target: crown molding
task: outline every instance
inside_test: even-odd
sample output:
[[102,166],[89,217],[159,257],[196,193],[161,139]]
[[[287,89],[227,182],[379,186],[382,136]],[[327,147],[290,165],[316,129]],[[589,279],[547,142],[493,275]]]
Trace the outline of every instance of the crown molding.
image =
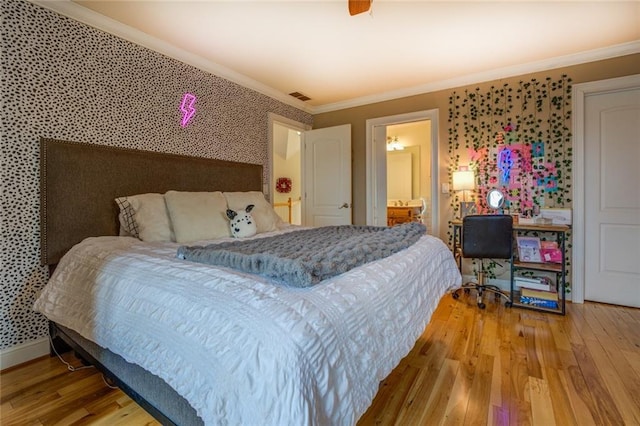
[[69,0],[27,0],[32,3],[93,27],[129,41],[177,60],[265,95],[306,112],[312,113],[313,107],[301,101],[226,67],[186,51],[171,44],[110,18],[86,8]]
[[177,47],[77,4],[69,0],[27,0],[30,2],[68,17],[170,57],[275,99],[296,108],[311,114],[324,113],[417,95],[521,75],[633,54],[640,53],[640,40],[543,60],[471,74],[455,78],[348,100],[324,105],[312,106],[235,71]]
[[412,96],[474,84],[559,68],[634,54],[640,53],[640,40],[554,58],[491,70],[486,72],[470,74],[465,76],[383,93],[314,107],[312,112],[315,114],[334,111]]

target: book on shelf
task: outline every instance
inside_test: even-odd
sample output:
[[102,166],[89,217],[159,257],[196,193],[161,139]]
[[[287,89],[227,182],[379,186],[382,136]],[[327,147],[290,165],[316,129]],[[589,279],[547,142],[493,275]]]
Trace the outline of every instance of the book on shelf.
[[533,289],[525,288],[521,288],[520,303],[532,306],[551,309],[558,309],[558,294],[554,292],[550,291],[537,290]]
[[562,263],[562,252],[558,246],[558,243],[554,241],[541,241],[540,253],[541,255],[542,261],[552,263]]
[[517,242],[518,257],[521,262],[534,262],[538,263],[542,262],[541,252],[541,248],[540,239],[537,237],[530,237],[518,236],[516,240]]
[[527,288],[521,288],[521,296],[528,298],[535,299],[553,301],[557,302],[558,298],[558,294],[556,292],[548,291],[538,290]]
[[558,301],[541,299],[523,296],[520,296],[520,303],[523,304],[537,307],[553,309],[558,309]]
[[541,249],[557,249],[558,247],[558,243],[555,241],[540,240],[540,245]]
[[518,287],[523,288],[527,288],[537,290],[550,291],[552,288],[551,280],[547,277],[535,276],[531,277],[517,276],[514,279],[514,284]]

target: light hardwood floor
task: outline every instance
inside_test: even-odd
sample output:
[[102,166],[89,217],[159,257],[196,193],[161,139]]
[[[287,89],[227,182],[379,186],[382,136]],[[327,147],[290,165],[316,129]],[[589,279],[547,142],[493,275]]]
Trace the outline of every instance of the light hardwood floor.
[[[640,310],[600,304],[568,305],[566,317],[514,308],[508,309],[489,300],[485,311],[478,310],[472,298],[464,296],[457,301],[446,295],[441,301],[429,325],[411,352],[380,386],[379,392],[371,407],[360,420],[359,425],[429,425],[434,424],[467,425],[640,425]],[[71,372],[55,358],[45,358],[1,373],[1,425],[67,425],[71,424],[138,425],[157,424],[153,419],[120,391],[109,389],[94,368]],[[68,354],[75,365],[80,364]]]

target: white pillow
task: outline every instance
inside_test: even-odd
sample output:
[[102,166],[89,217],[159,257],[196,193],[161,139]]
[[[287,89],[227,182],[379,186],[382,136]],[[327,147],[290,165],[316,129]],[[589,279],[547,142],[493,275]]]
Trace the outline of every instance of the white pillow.
[[258,233],[268,232],[276,230],[282,221],[271,205],[266,200],[263,193],[259,191],[250,191],[246,192],[224,192],[223,194],[227,202],[228,208],[237,211],[243,210],[249,205],[253,204],[254,206],[251,213],[256,223]]
[[199,240],[213,239],[231,236],[228,220],[226,216],[227,203],[221,192],[190,192],[168,191],[165,195],[165,201],[167,206],[177,242],[182,243],[191,242]]
[[175,237],[173,232],[163,194],[151,193],[116,198],[115,200],[120,209],[119,217],[120,223],[120,235],[128,235],[136,237],[143,241],[151,242],[158,241],[175,241]]

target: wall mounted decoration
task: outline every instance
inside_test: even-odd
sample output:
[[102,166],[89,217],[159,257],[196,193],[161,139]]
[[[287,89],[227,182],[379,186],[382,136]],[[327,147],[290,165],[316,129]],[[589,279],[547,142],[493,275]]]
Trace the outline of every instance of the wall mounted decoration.
[[[571,118],[571,80],[566,74],[557,78],[531,79],[527,81],[512,81],[501,86],[489,85],[453,92],[449,98],[448,129],[449,180],[451,184],[453,172],[466,162],[476,172],[477,186],[473,200],[479,213],[491,213],[485,201],[488,191],[498,188],[505,196],[504,211],[527,217],[545,207],[571,208],[571,159],[572,155],[570,126]],[[458,194],[454,194],[449,201],[454,217],[459,217],[460,202]]]
[[[506,195],[505,208],[514,213],[527,214],[535,207],[570,207],[571,203],[571,134],[569,128],[571,117],[571,79],[564,75],[558,81],[548,77],[544,80],[533,79],[515,84],[505,84],[501,87],[491,86],[486,89],[466,90],[462,93],[454,92],[449,99],[449,135],[450,177],[464,159],[476,173],[478,181],[475,201],[479,212],[487,212],[486,194],[489,189],[498,188]],[[450,203],[455,212],[458,207],[459,201],[455,195]]]
[[183,97],[181,102],[180,109],[183,115],[181,121],[181,126],[186,127],[194,116],[196,111],[195,107],[196,97],[193,93],[185,93]]
[[276,184],[276,191],[279,193],[290,193],[291,191],[292,186],[292,182],[290,178],[284,177],[282,177],[277,179]]

